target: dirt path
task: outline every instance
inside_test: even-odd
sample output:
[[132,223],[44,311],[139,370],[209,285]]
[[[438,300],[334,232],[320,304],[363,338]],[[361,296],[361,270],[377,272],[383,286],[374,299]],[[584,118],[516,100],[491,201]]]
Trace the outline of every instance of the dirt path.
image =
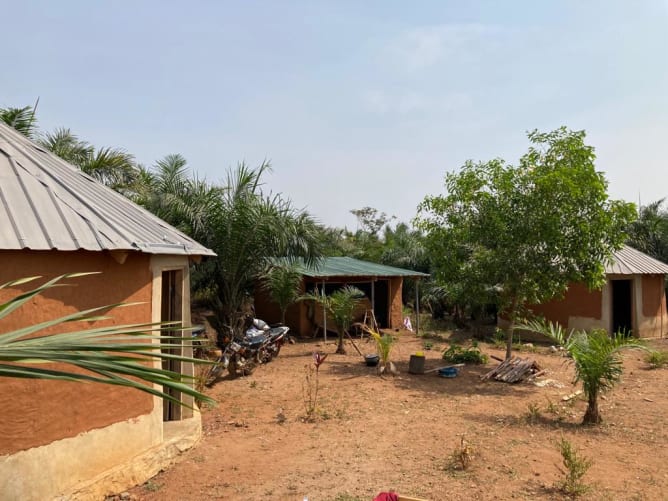
[[[555,443],[564,436],[595,462],[584,480],[594,486],[585,499],[618,500],[659,500],[668,497],[668,434],[666,430],[668,370],[646,370],[642,352],[626,353],[624,381],[600,403],[605,424],[591,429],[579,426],[586,404],[577,398],[566,404],[561,397],[573,393],[572,368],[560,357],[549,353],[521,355],[534,357],[548,372],[545,378],[554,381],[546,386],[481,382],[479,376],[495,365],[465,367],[457,378],[407,374],[408,357],[423,345],[412,333],[402,333],[394,355],[401,373],[398,377],[379,378],[372,367],[368,369],[350,346],[348,356],[334,355],[334,344],[302,343],[286,346],[278,358],[244,378],[219,381],[209,392],[220,404],[203,412],[204,440],[195,448],[185,453],[180,463],[130,492],[140,500],[258,500],[262,499],[355,501],[370,500],[379,492],[394,489],[397,493],[435,500],[454,499],[563,499],[563,495],[552,487],[562,476],[561,457]],[[314,423],[303,423],[302,381],[313,350],[330,353],[320,373],[319,419]],[[460,444],[462,434],[474,452],[470,467],[464,471],[454,466],[452,454]],[[427,353],[427,368],[442,365],[438,343]],[[504,356],[502,351],[481,343],[484,352]],[[528,417],[530,403],[538,409],[533,425]],[[362,352],[374,352],[371,344],[361,343]],[[666,341],[657,345],[668,350]]]

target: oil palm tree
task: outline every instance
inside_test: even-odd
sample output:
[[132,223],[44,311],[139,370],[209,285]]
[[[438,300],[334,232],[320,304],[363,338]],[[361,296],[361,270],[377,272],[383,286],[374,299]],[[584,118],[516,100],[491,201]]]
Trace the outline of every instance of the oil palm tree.
[[604,391],[612,388],[621,378],[623,371],[622,359],[620,351],[624,349],[646,349],[638,339],[619,333],[609,335],[605,330],[599,329],[588,332],[580,330],[574,330],[567,334],[559,324],[535,320],[521,324],[517,328],[524,329],[543,334],[563,346],[572,359],[575,367],[575,375],[574,384],[582,382],[584,394],[587,398],[588,404],[583,420],[583,424],[599,424],[602,420],[598,405],[599,396]]
[[[95,327],[72,332],[67,331],[54,334],[39,334],[44,330],[72,322],[88,322],[108,318],[97,315],[111,306],[90,309],[12,331],[0,333],[0,377],[61,380],[76,382],[91,382],[130,387],[181,404],[179,400],[169,394],[167,388],[189,395],[200,401],[214,403],[212,399],[194,390],[191,384],[192,378],[179,373],[163,369],[154,364],[155,360],[173,359],[189,362],[202,362],[175,354],[174,347],[183,342],[183,338],[176,336],[165,336],[162,332],[172,332],[179,327],[172,325],[148,324],[123,325],[108,327]],[[54,287],[61,286],[64,279],[82,276],[88,273],[74,273],[57,277],[0,305],[0,320],[32,300],[36,296]],[[29,277],[0,285],[0,290],[31,282],[40,277]],[[71,368],[54,368],[43,364],[58,363]]]
[[213,306],[217,316],[223,323],[237,330],[242,328],[245,304],[249,299],[254,280],[263,274],[272,263],[273,258],[279,257],[291,262],[298,258],[303,260],[307,266],[315,264],[322,252],[317,224],[309,214],[294,207],[291,201],[278,194],[265,194],[262,190],[262,175],[270,169],[269,163],[265,162],[256,169],[252,169],[243,164],[228,172],[227,181],[222,191],[220,203],[208,216],[207,223],[209,231],[202,243],[217,252],[219,257],[209,265],[210,274],[216,293]]
[[27,106],[20,108],[12,107],[4,108],[0,108],[0,120],[30,138],[34,137],[37,130],[37,123],[35,117],[35,109],[31,106]]
[[53,132],[44,134],[38,139],[38,143],[64,160],[70,163],[104,184],[122,193],[132,185],[138,174],[138,169],[134,157],[123,149],[106,147],[97,149],[89,143],[80,139],[69,128],[58,128]]
[[344,336],[352,324],[355,310],[361,300],[365,295],[361,290],[356,287],[349,285],[337,290],[330,295],[320,295],[317,292],[303,295],[301,299],[308,300],[312,300],[322,305],[325,314],[331,315],[336,327],[338,336],[337,354],[345,354]]

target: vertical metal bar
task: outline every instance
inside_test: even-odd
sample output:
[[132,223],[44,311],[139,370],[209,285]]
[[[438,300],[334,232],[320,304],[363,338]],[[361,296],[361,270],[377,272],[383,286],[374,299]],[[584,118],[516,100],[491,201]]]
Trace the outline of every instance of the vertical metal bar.
[[416,320],[416,336],[419,336],[420,330],[420,318],[419,295],[419,279],[415,279],[415,286]]
[[376,321],[375,310],[375,278],[372,278],[371,283],[371,310],[373,314],[372,318],[373,318],[374,323]]

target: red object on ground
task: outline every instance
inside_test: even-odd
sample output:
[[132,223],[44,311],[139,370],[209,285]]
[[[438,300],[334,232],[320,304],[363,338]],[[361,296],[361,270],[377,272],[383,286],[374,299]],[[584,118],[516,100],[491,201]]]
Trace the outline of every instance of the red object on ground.
[[390,492],[381,492],[375,497],[373,501],[398,501],[398,496],[396,493]]

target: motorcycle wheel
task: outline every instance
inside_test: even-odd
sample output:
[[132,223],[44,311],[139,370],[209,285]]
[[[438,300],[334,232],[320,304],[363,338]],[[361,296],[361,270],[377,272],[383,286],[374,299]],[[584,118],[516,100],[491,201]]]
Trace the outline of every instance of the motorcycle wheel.
[[236,360],[232,359],[229,364],[228,371],[232,378],[235,378],[241,376],[250,375],[253,370],[253,366],[247,362],[242,366],[244,367],[239,367]]
[[273,355],[269,350],[265,349],[259,349],[256,355],[256,360],[258,364],[267,363],[271,361],[273,357]]
[[211,366],[206,376],[205,383],[206,386],[210,386],[218,379],[222,372],[223,367],[222,361],[218,361],[216,364]]

